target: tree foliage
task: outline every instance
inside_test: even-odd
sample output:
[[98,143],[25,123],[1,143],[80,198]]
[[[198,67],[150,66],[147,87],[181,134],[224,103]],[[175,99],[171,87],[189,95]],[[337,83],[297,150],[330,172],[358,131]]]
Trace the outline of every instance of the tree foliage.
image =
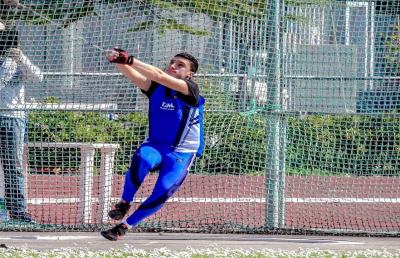
[[[111,6],[118,3],[127,3],[132,1],[126,0],[85,0],[81,1],[63,0],[55,1],[22,1],[14,15],[5,17],[7,19],[18,19],[28,21],[34,24],[44,24],[55,23],[64,28],[77,21],[85,17],[99,15],[96,11],[96,4]],[[253,1],[249,0],[242,1],[238,0],[196,0],[188,1],[166,0],[145,0],[143,1],[138,1],[138,5],[150,8],[156,7],[160,9],[168,10],[174,10],[184,8],[194,13],[201,13],[206,14],[212,18],[216,19],[225,18],[229,19],[242,17],[263,18],[265,14],[267,1],[263,0],[257,0]],[[160,24],[166,29],[176,29],[183,30],[189,33],[195,32],[181,24],[175,19],[170,17]]]

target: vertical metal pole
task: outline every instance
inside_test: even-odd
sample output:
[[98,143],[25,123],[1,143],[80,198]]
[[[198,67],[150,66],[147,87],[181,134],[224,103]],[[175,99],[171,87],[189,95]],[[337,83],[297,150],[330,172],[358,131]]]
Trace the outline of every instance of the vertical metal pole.
[[268,103],[271,111],[267,113],[267,139],[266,180],[266,228],[271,229],[279,228],[283,223],[284,185],[284,173],[282,165],[284,162],[284,156],[281,151],[281,131],[280,133],[281,117],[278,111],[276,112],[275,107],[280,106],[281,68],[280,52],[281,44],[280,28],[281,18],[281,12],[283,4],[283,0],[275,0],[270,2],[269,10],[268,25],[269,48],[268,50],[269,54],[268,67],[267,71],[271,76],[267,81]]
[[[369,70],[369,76],[374,76],[375,74],[375,26],[375,3],[371,1],[370,6],[370,29],[369,36],[367,33],[367,37],[370,37],[371,41],[370,42],[370,51]],[[374,80],[370,80],[369,90],[373,90],[374,88]]]
[[[68,28],[62,29],[62,32],[64,36],[63,40],[63,44],[64,68],[65,72],[71,74],[74,72],[75,45],[74,34],[75,25],[73,22]],[[70,90],[73,88],[74,84],[74,80],[73,76],[69,76],[64,85],[65,89]]]
[[284,69],[286,61],[284,57],[287,50],[286,45],[286,40],[284,32],[282,28],[283,21],[282,17],[286,16],[284,12],[285,11],[284,0],[280,4],[277,27],[277,32],[279,37],[279,41],[277,43],[278,49],[277,57],[278,59],[277,74],[278,72],[277,81],[279,91],[277,94],[278,101],[281,111],[283,111],[279,117],[279,162],[279,178],[278,187],[279,191],[278,202],[278,227],[281,228],[285,226],[285,184],[286,180],[285,175],[286,168],[285,164],[286,156],[286,143],[287,121],[287,116],[282,113],[288,110],[287,101],[287,94],[286,81],[284,81],[285,70]]
[[222,21],[219,21],[219,31],[218,48],[218,73],[223,73],[223,64],[224,54],[223,56],[224,43],[223,39],[224,27],[225,27]]

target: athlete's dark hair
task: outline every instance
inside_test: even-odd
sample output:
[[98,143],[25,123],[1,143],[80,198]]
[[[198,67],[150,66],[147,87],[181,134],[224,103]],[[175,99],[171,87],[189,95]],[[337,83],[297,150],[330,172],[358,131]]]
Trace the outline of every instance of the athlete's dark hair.
[[183,52],[181,53],[180,53],[176,55],[175,56],[175,57],[179,57],[184,58],[190,61],[191,63],[191,68],[192,72],[196,73],[198,69],[199,64],[198,63],[197,59],[195,57],[188,53],[184,52]]

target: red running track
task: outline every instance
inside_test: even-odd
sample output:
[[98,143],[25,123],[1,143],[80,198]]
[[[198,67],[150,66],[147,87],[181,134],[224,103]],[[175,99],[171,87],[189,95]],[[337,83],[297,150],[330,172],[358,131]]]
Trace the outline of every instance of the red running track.
[[[302,229],[332,229],[355,230],[378,232],[400,231],[400,177],[353,177],[287,176],[285,188],[285,228]],[[160,211],[146,220],[151,223],[164,223],[171,227],[190,228],[220,227],[237,225],[251,229],[263,228],[266,220],[265,187],[265,177],[259,176],[207,176],[189,175],[181,189],[175,194],[172,202],[168,202]],[[61,198],[79,198],[79,176],[59,175],[30,175],[28,179],[28,200],[38,198],[43,201],[54,200],[57,204],[28,204],[29,210],[39,223],[53,223],[69,225],[80,225],[79,218],[77,211],[79,203],[75,202],[71,203]],[[141,189],[137,194],[137,198],[144,198],[150,193],[157,174],[151,174],[146,179]],[[123,176],[114,176],[112,197],[119,198],[123,184]],[[94,179],[93,197],[98,197],[99,189],[99,179],[96,175]],[[92,214],[96,214],[98,207],[97,201],[92,208]],[[92,223],[101,224],[96,218],[92,218]],[[133,209],[140,204],[134,203]]]

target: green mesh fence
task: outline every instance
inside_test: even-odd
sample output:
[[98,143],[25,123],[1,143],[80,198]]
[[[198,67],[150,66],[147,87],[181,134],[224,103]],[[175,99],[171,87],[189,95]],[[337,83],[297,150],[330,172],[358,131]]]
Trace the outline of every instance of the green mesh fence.
[[[288,233],[308,232],[337,233],[399,234],[400,230],[400,5],[397,0],[377,1],[291,0],[245,1],[183,0],[172,1],[76,0],[20,0],[18,6],[1,5],[0,48],[1,52],[0,111],[1,156],[0,227],[4,230],[97,230],[115,222],[106,216],[113,203],[119,200],[131,155],[147,136],[147,99],[105,59],[106,51],[115,45],[127,50],[141,60],[163,68],[174,54],[185,51],[199,58],[200,68],[196,79],[207,102],[205,120],[206,144],[204,156],[197,159],[182,187],[159,212],[140,223],[135,230],[185,230],[205,232]],[[151,193],[158,172],[151,172],[132,203],[135,208]],[[22,199],[34,223],[16,218],[13,209]],[[7,61],[9,57],[22,59],[21,78],[8,78],[7,74],[14,66]],[[25,138],[25,143],[10,140],[11,136]],[[26,121],[26,135],[22,135],[24,127],[15,123]],[[22,52],[6,50],[19,46]]]

